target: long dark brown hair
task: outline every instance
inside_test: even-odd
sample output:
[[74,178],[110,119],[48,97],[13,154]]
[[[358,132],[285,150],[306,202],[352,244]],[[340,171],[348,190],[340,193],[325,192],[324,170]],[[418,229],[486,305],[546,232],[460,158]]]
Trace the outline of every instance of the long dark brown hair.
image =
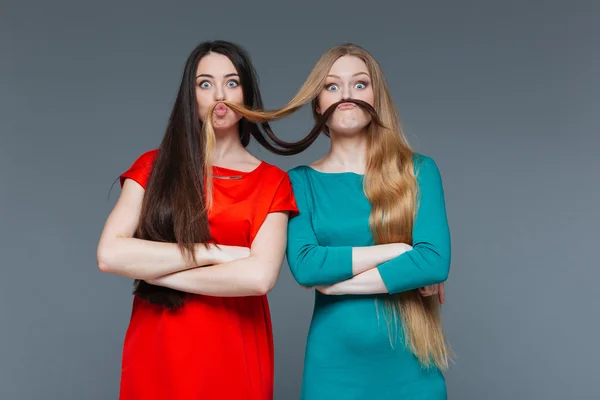
[[[195,245],[202,243],[208,246],[213,241],[209,229],[207,210],[206,180],[210,175],[210,160],[207,156],[207,139],[204,134],[195,94],[197,66],[201,59],[210,52],[225,55],[231,60],[239,75],[244,97],[244,106],[253,109],[262,109],[263,105],[256,72],[246,51],[238,45],[225,41],[210,41],[201,43],[192,51],[187,60],[176,99],[172,109],[168,124],[146,186],[136,238],[161,242],[177,243],[184,256],[192,263],[195,258]],[[243,118],[239,122],[239,135],[242,145],[246,148],[252,135],[267,150],[280,155],[292,155],[303,151],[309,144],[299,142],[289,143],[277,138],[267,122],[255,123]],[[150,284],[142,280],[134,280],[134,294],[152,303],[172,309],[182,306],[186,294],[180,291]]]

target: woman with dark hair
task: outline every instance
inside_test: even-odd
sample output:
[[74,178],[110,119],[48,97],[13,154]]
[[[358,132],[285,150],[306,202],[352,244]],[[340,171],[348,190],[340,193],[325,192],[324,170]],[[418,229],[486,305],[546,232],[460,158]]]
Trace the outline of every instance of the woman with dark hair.
[[[97,249],[99,270],[135,279],[133,309],[124,344],[120,392],[120,399],[168,400],[213,399],[273,399],[273,344],[269,309],[266,295],[275,284],[285,255],[288,214],[297,212],[290,181],[285,172],[252,156],[245,148],[252,136],[263,146],[274,153],[288,155],[303,151],[304,145],[285,143],[276,138],[267,123],[253,124],[221,102],[257,109],[263,108],[256,74],[247,53],[237,45],[223,41],[203,42],[190,53],[164,138],[159,148],[142,154],[120,178],[122,192],[104,227]],[[208,119],[213,127],[209,136],[204,133],[203,126]]]

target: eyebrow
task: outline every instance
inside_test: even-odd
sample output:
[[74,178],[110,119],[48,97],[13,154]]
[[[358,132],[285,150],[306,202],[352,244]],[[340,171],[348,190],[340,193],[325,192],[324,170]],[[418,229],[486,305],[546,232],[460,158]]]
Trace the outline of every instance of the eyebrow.
[[[359,72],[352,75],[352,77],[353,77],[364,74],[365,75],[369,76],[369,74],[365,72]],[[329,74],[328,77],[333,77],[338,79],[342,79],[339,76],[331,74]]]
[[[206,77],[214,79],[214,76],[209,74],[200,74],[195,78]],[[232,73],[224,75],[225,78],[236,76],[238,77],[240,76],[236,73]]]

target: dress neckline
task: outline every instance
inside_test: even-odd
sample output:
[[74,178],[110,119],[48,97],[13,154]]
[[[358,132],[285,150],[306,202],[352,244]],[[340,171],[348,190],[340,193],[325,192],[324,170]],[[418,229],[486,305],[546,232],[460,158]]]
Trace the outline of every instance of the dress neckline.
[[214,165],[212,166],[213,176],[218,179],[220,178],[233,179],[240,179],[252,174],[262,168],[265,163],[264,161],[261,161],[257,167],[250,171],[242,171]]

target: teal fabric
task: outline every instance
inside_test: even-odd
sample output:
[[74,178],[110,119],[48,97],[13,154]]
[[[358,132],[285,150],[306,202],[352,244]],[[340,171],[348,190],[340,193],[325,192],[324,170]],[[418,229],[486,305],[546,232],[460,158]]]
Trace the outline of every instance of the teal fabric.
[[[442,400],[447,398],[445,378],[436,367],[423,368],[413,354],[405,348],[401,329],[397,330],[398,339],[394,346],[390,345],[388,326],[376,298],[389,295],[325,295],[315,290],[314,310],[307,341],[301,399],[307,400],[357,400],[378,399]],[[293,275],[299,284],[310,287],[335,283],[352,277],[352,247],[370,246],[374,244],[369,225],[370,205],[363,191],[363,176],[353,173],[322,173],[306,165],[289,170],[289,174],[300,213],[289,220],[287,258]],[[450,267],[450,236],[441,177],[434,159],[415,154],[415,168],[419,189],[418,207],[413,232],[413,249],[390,261],[377,266],[389,293],[397,293],[445,281]]]

